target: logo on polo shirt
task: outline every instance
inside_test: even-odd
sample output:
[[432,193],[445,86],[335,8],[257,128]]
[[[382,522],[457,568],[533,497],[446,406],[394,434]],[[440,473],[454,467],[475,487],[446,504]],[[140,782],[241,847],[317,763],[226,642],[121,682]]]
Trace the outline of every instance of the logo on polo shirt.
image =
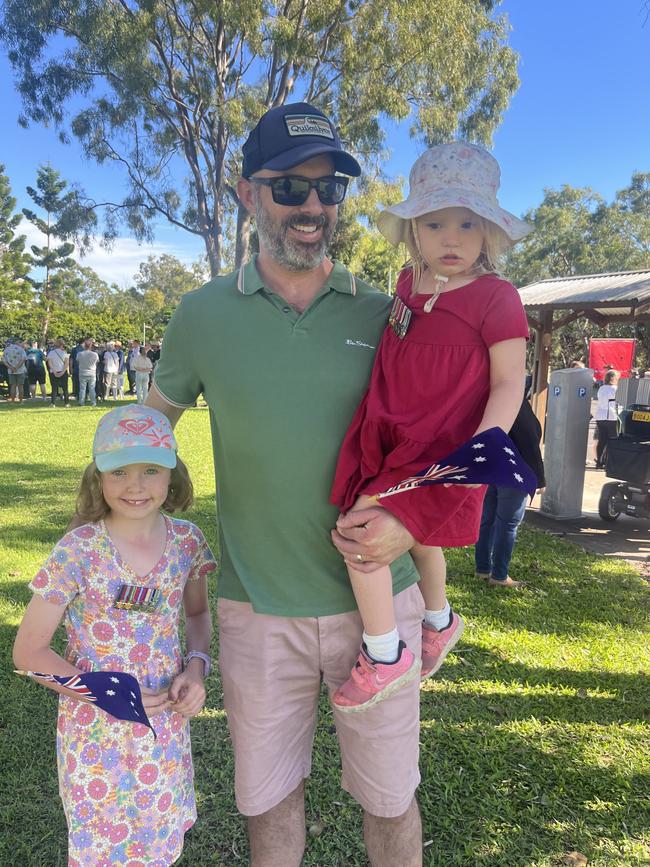
[[376,347],[360,340],[354,340],[349,338],[344,342],[349,346],[354,346],[371,349],[375,349]]
[[330,126],[327,120],[321,117],[312,115],[300,114],[302,115],[286,115],[284,119],[289,136],[318,136],[334,140],[334,135]]

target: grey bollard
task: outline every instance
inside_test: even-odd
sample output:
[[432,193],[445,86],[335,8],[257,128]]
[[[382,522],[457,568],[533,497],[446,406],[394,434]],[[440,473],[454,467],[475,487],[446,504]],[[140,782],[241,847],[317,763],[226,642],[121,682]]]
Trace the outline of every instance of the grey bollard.
[[545,432],[544,461],[546,484],[541,501],[541,512],[556,519],[581,517],[582,504],[593,379],[593,370],[576,368],[556,371],[551,374],[548,392],[547,414]]

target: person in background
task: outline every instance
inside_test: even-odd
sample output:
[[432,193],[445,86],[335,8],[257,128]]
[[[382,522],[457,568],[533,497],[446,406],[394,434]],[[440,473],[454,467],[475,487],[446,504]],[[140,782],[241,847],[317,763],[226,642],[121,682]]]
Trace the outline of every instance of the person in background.
[[117,392],[118,399],[123,400],[124,398],[124,378],[126,370],[125,355],[123,350],[121,341],[117,340],[114,342],[115,350],[118,356]]
[[9,393],[9,401],[21,403],[24,396],[24,381],[27,370],[26,359],[26,354],[20,340],[15,338],[7,342],[4,350],[3,359],[8,371]]
[[30,348],[26,350],[27,362],[27,372],[30,396],[34,400],[36,396],[36,387],[39,386],[42,400],[47,401],[45,359],[44,352],[39,348],[38,341],[31,341]]
[[581,361],[579,360],[575,360],[570,363],[569,367],[572,368],[585,368],[585,364]]
[[133,340],[129,341],[129,347],[127,357],[127,374],[129,386],[129,391],[131,395],[136,395],[135,382],[135,370],[133,366],[133,363],[140,353],[141,344],[137,338]]
[[147,351],[147,357],[152,361],[152,371],[150,375],[149,388],[153,385],[154,372],[157,364],[160,359],[161,355],[160,343],[156,342],[150,344],[149,348]]
[[604,469],[606,461],[606,449],[608,440],[617,436],[618,406],[616,399],[616,389],[619,379],[618,371],[611,369],[606,372],[603,383],[598,390],[597,395],[598,402],[595,416],[596,426],[595,437],[596,441],[595,464],[597,469]]
[[140,347],[138,357],[133,360],[133,369],[135,374],[136,394],[137,403],[142,405],[145,401],[149,390],[149,382],[151,374],[153,370],[153,365],[147,354],[145,347]]
[[92,406],[96,406],[96,385],[97,367],[99,360],[99,354],[93,350],[93,340],[89,338],[84,341],[83,347],[81,352],[77,353],[76,361],[78,366],[79,386],[78,403],[82,407],[85,403],[87,393]]
[[23,386],[22,390],[24,399],[31,399],[31,393],[29,383],[29,378],[28,374],[29,368],[29,361],[27,357],[28,352],[31,347],[30,342],[26,340],[21,343],[21,345],[24,350],[26,354],[25,372],[23,382]]
[[64,340],[60,338],[54,342],[53,347],[46,356],[46,363],[49,371],[51,388],[51,403],[52,407],[56,407],[56,398],[60,389],[66,407],[70,407],[69,398],[68,387],[70,368],[70,357],[66,350]]
[[83,350],[84,338],[79,338],[76,345],[70,350],[70,357],[72,376],[72,394],[78,401],[79,391],[79,369],[76,360],[77,354]]
[[[476,576],[485,579],[490,586],[505,588],[517,588],[523,583],[512,579],[508,572],[519,526],[524,519],[527,497],[526,492],[501,486],[490,485],[487,490],[483,506],[478,540],[474,547]],[[509,434],[523,458],[536,475],[538,490],[545,487],[544,469],[540,446],[542,428],[530,405],[528,390]]]
[[103,362],[103,356],[107,348],[106,344],[98,343],[93,340],[93,350],[97,352],[99,359],[96,370],[96,397],[98,402],[103,402],[105,399],[105,382]]
[[118,389],[118,375],[120,359],[115,347],[115,341],[109,341],[106,346],[106,350],[103,355],[104,378],[105,386],[105,397],[112,397],[117,401]]

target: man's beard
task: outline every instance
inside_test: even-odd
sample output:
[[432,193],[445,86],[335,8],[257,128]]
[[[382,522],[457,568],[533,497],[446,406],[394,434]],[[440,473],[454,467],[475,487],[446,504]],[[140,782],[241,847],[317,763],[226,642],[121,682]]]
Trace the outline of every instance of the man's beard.
[[[298,272],[313,270],[321,264],[329,247],[337,220],[330,220],[323,214],[317,216],[295,213],[282,222],[274,220],[265,209],[258,194],[255,195],[256,207],[255,222],[260,244],[274,261],[288,270]],[[287,237],[288,229],[296,225],[322,227],[322,237],[320,243],[301,242]]]

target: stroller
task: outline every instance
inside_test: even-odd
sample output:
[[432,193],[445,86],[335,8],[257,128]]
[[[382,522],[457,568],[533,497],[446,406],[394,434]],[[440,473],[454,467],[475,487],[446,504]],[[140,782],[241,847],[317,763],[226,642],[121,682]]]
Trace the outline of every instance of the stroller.
[[606,456],[606,477],[618,480],[604,485],[601,491],[598,508],[600,517],[606,521],[616,521],[622,513],[639,518],[650,518],[650,405],[640,404],[633,404],[619,414],[620,424],[618,437],[608,440]]

